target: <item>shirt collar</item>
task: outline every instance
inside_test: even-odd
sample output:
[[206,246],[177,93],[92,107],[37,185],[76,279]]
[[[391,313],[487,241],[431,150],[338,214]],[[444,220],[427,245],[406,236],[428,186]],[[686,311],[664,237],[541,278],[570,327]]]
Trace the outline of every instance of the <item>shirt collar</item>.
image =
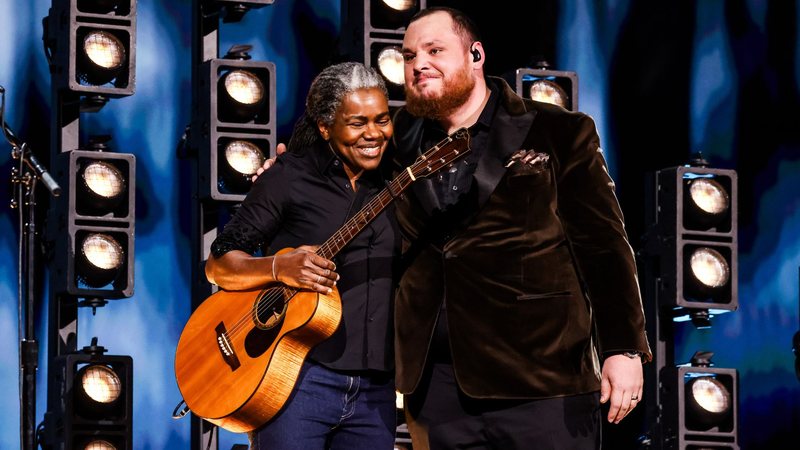
[[497,86],[491,82],[487,82],[486,84],[490,91],[490,96],[475,125],[479,125],[487,128],[491,126],[491,123],[495,113],[499,97],[499,91]]
[[[347,177],[344,167],[345,162],[333,151],[328,142],[320,139],[317,144],[313,146],[310,152],[315,165],[320,174],[326,174]],[[379,183],[381,178],[378,170],[364,172],[358,181],[368,181],[372,184]],[[385,151],[383,157],[387,157]]]

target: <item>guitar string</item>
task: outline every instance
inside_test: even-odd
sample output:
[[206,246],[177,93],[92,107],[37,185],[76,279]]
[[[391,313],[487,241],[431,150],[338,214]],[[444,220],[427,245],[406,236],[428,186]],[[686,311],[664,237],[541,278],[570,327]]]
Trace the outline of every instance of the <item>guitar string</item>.
[[[405,181],[400,178],[408,178],[408,174],[404,173],[391,183],[389,187],[377,195],[368,205],[347,221],[342,228],[320,247],[316,254],[322,255],[339,253],[337,249],[335,253],[330,250],[336,242],[342,242],[342,237],[336,238],[346,232],[351,235],[339,246],[339,250],[361,231],[360,228],[355,234],[352,229],[357,225],[364,226],[380,213],[394,199],[389,191],[393,184]],[[255,312],[257,317],[261,314],[272,309],[278,302],[284,300],[287,304],[294,296],[299,289],[284,287],[278,288],[267,288],[270,292],[264,297],[258,300]],[[223,333],[229,340],[233,339],[250,320],[250,313],[240,318],[228,331]],[[378,212],[374,211],[377,202],[383,204]],[[369,210],[369,214],[365,214],[365,210]]]
[[[412,171],[404,171],[399,175],[364,208],[346,222],[342,228],[320,247],[316,254],[324,255],[331,250],[334,239],[345,231],[352,232],[353,227],[362,223],[361,229],[349,236],[330,257],[332,257],[352,239],[394,199],[391,190],[396,184],[407,183],[400,191],[401,193],[414,180]],[[279,288],[267,288],[269,291],[265,297],[258,299],[255,311],[256,319],[261,314],[272,309],[280,301],[287,303],[295,296],[299,289],[284,286]],[[425,163],[427,172],[423,177],[442,168],[446,164],[443,160],[440,168],[432,169],[430,163],[439,161],[438,159],[430,158],[430,154],[439,151],[441,147],[455,140],[451,137],[448,137],[424,154],[422,158],[413,164],[408,169]],[[250,314],[241,317],[228,331],[221,333],[232,347],[232,341],[243,330],[249,331]],[[383,203],[378,213],[374,212],[375,203]],[[371,213],[371,217],[363,213],[369,209]],[[341,242],[341,236],[335,240]],[[412,178],[409,182],[408,178]]]

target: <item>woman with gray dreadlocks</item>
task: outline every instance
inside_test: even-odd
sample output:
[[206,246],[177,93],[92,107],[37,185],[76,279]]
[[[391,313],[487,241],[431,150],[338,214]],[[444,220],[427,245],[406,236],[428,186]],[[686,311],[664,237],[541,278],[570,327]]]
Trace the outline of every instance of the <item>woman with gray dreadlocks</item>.
[[[306,100],[306,111],[296,125],[287,150],[268,172],[260,175],[234,217],[213,242],[206,270],[208,280],[227,290],[257,289],[278,281],[290,287],[329,295],[336,286],[341,297],[341,322],[332,335],[311,349],[303,363],[291,395],[276,416],[249,434],[252,449],[393,449],[396,414],[393,369],[392,318],[393,258],[397,253],[398,238],[391,209],[377,217],[330,260],[314,252],[385,185],[377,169],[393,131],[385,85],[377,72],[359,63],[343,63],[326,68],[313,81]],[[274,254],[285,247],[295,250]],[[266,256],[257,256],[261,248]]]

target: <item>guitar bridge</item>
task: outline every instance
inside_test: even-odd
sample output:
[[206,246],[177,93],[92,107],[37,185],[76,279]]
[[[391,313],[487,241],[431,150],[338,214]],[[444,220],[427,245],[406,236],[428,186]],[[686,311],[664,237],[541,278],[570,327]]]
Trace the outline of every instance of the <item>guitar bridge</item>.
[[233,372],[241,366],[240,362],[230,342],[224,323],[220,322],[215,329],[218,348],[223,359]]

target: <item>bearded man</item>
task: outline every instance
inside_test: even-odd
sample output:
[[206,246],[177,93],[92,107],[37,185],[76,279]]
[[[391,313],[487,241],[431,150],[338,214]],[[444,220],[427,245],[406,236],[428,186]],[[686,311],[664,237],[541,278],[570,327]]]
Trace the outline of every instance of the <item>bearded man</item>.
[[460,127],[469,127],[472,152],[454,166],[431,179],[418,180],[397,203],[397,217],[404,238],[403,261],[405,268],[395,298],[396,381],[398,390],[406,395],[406,413],[415,449],[491,448],[502,449],[599,449],[601,428],[600,403],[610,402],[607,420],[618,424],[636,405],[642,394],[642,363],[651,359],[633,255],[592,118],[551,105],[520,99],[502,79],[484,76],[485,51],[472,22],[463,13],[449,8],[429,8],[412,17],[404,38],[406,106],[396,113],[392,169],[402,170],[426,149]]

